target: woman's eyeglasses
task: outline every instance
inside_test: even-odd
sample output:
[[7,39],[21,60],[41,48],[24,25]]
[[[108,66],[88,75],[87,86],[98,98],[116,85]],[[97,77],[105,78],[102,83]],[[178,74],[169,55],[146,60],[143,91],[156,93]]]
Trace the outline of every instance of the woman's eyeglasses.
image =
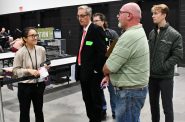
[[33,34],[31,35],[26,36],[28,37],[32,37],[34,39],[39,37],[39,34]]

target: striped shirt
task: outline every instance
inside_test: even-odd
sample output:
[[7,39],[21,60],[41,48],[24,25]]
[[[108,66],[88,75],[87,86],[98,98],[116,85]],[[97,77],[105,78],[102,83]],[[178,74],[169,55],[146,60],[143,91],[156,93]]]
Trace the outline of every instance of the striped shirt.
[[131,87],[142,87],[147,85],[149,80],[149,48],[147,38],[144,30],[141,24],[139,25],[133,26],[126,30],[120,37],[113,50],[113,51],[108,59],[107,58],[106,64],[111,73],[110,74],[110,79],[113,85],[113,86],[120,87],[130,88]]

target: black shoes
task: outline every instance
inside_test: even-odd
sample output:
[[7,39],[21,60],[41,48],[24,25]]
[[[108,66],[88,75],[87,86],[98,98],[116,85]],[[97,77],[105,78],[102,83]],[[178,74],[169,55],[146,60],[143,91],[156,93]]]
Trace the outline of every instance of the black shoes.
[[[103,112],[102,110],[101,119],[103,121],[105,121],[107,117],[107,114],[105,110]],[[115,119],[116,118],[115,114],[112,114],[112,118]]]
[[101,119],[102,121],[106,120],[107,114],[105,110],[103,110],[101,115]]
[[177,73],[174,73],[174,76],[179,76],[181,74]]
[[116,118],[115,114],[112,114],[112,118],[115,119]]

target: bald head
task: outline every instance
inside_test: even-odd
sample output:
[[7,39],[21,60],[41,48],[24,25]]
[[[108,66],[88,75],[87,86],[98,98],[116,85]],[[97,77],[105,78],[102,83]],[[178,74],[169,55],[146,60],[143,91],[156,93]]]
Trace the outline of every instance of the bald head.
[[141,16],[141,10],[138,4],[131,2],[129,3],[128,3],[122,6],[121,10],[124,9],[122,10],[127,11],[131,13],[136,20],[137,18],[140,22]]
[[121,8],[117,17],[118,17],[119,24],[117,25],[121,28],[126,30],[127,29],[130,27],[140,24],[141,16],[141,10],[139,6],[137,6],[139,5],[133,2],[129,2],[131,3],[124,4]]

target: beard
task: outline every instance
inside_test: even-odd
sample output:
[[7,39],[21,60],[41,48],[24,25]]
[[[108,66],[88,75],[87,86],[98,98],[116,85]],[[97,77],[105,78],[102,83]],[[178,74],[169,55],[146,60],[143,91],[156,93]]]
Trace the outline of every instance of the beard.
[[122,25],[119,21],[118,26],[120,28],[122,28]]

